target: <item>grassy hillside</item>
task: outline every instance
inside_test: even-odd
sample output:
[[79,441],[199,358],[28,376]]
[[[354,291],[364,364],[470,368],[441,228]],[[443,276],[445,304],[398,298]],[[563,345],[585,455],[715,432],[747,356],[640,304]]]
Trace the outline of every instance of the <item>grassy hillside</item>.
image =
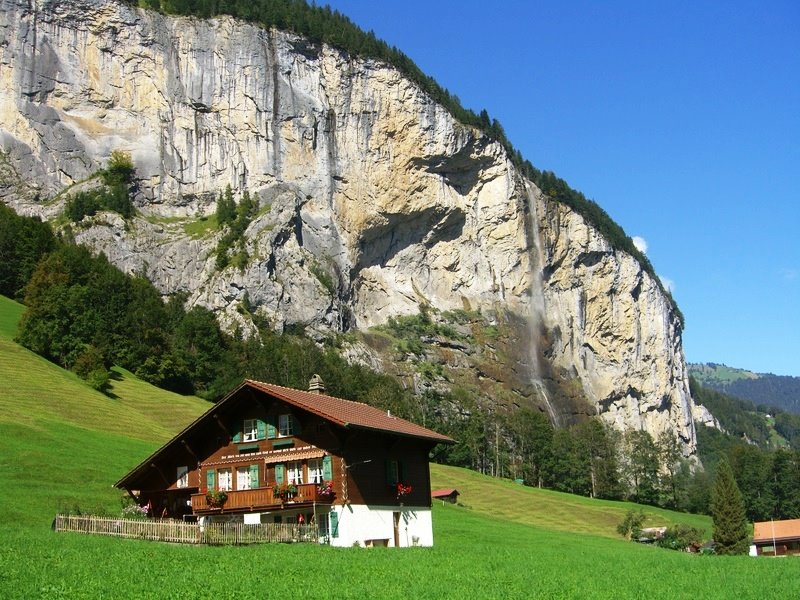
[[127,371],[115,369],[109,396],[95,391],[73,373],[60,369],[51,363],[13,342],[16,323],[24,307],[0,295],[0,422],[27,426],[39,432],[53,422],[86,428],[101,432],[121,434],[127,437],[150,442],[164,442],[210,406],[207,402],[195,397],[186,397],[159,389],[140,381]]
[[719,385],[726,385],[742,379],[758,379],[759,375],[753,372],[742,369],[733,368],[726,365],[713,363],[705,363],[701,364],[689,364],[690,374],[702,384],[707,387],[711,387],[715,389],[712,383]]
[[[9,339],[19,306],[2,299],[0,310],[0,511],[0,598],[75,598],[126,597],[170,598],[269,597],[332,598],[364,597],[577,598],[707,598],[792,596],[794,561],[694,556],[623,542],[612,530],[630,504],[598,501],[518,486],[457,468],[433,466],[434,486],[457,486],[464,506],[434,505],[435,548],[398,551],[350,549],[297,545],[228,548],[193,547],[50,532],[54,512],[65,506],[118,511],[120,494],[111,484],[208,405],[200,399],[173,397],[122,372],[110,398],[97,393],[78,379],[17,346]],[[651,522],[668,523],[678,520],[708,527],[707,519],[647,509]]]
[[707,537],[711,536],[711,520],[708,516],[676,512],[649,506],[640,506],[627,502],[597,500],[565,493],[522,486],[507,480],[499,480],[466,469],[439,465],[431,465],[432,488],[456,488],[460,493],[459,502],[472,511],[506,521],[545,528],[554,531],[582,533],[620,539],[615,529],[629,509],[635,508],[643,510],[647,516],[646,526],[667,526],[680,522],[706,531]]

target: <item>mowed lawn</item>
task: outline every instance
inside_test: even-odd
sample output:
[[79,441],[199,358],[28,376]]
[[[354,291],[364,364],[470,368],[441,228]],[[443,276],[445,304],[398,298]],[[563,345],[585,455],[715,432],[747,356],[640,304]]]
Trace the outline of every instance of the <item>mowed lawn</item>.
[[[55,513],[62,508],[119,512],[121,495],[111,484],[209,406],[205,401],[162,392],[121,371],[111,397],[96,393],[77,378],[11,342],[20,307],[0,297],[0,553],[0,598],[507,598],[748,598],[797,597],[797,560],[695,556],[624,542],[613,530],[631,504],[599,501],[514,485],[462,469],[433,465],[432,472],[434,487],[458,487],[464,507],[434,503],[434,547],[405,549],[340,549],[310,545],[278,545],[243,547],[199,547],[51,532],[50,525]],[[652,522],[683,522],[708,527],[708,519],[645,508]]]

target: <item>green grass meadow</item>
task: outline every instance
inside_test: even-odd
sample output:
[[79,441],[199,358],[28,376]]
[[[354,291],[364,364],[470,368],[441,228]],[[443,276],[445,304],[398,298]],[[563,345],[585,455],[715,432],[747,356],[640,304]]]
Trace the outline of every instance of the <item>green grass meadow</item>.
[[[631,504],[601,501],[528,488],[453,467],[431,466],[433,487],[458,487],[463,506],[434,504],[434,547],[402,549],[344,549],[307,545],[272,545],[241,547],[200,547],[51,532],[50,525],[57,510],[76,507],[119,512],[121,492],[111,487],[114,482],[209,406],[201,399],[177,396],[149,386],[121,370],[109,397],[96,393],[79,379],[16,345],[12,338],[22,307],[0,296],[0,598],[327,598],[796,598],[800,589],[799,563],[793,559],[765,559],[690,555],[625,542],[613,531]],[[686,523],[709,529],[710,519],[644,507],[650,524]]]

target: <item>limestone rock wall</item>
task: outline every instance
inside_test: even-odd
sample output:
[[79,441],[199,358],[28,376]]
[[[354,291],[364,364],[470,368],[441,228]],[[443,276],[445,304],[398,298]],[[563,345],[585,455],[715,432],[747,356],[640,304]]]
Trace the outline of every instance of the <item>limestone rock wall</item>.
[[553,364],[576,375],[604,420],[621,429],[629,427],[646,429],[655,435],[673,429],[689,447],[695,443],[694,420],[708,421],[706,411],[692,402],[689,389],[689,375],[682,348],[681,325],[670,303],[652,277],[629,254],[614,251],[605,239],[579,215],[562,205],[537,194],[534,202],[538,219],[545,324],[552,342],[546,352]]
[[[391,315],[415,313],[423,302],[441,309],[502,307],[525,318],[544,306],[543,322],[550,334],[549,360],[580,379],[589,400],[614,425],[674,430],[693,452],[692,412],[679,326],[667,300],[631,256],[612,252],[596,231],[566,207],[547,201],[515,171],[501,146],[458,122],[396,70],[373,60],[357,59],[286,33],[264,30],[230,18],[203,20],[167,17],[106,0],[0,0],[0,140],[6,163],[38,189],[39,201],[30,192],[4,195],[20,212],[54,218],[63,210],[64,188],[81,182],[104,165],[113,149],[130,152],[136,167],[138,216],[127,223],[111,213],[88,218],[76,228],[76,239],[106,253],[121,269],[146,273],[164,294],[187,291],[190,301],[215,309],[228,324],[249,325],[240,309],[246,292],[250,306],[279,328],[292,322],[334,331],[383,323]],[[229,185],[237,195],[248,189],[261,208],[245,235],[246,264],[216,269],[215,253],[222,231],[197,222],[214,214],[219,193]]]

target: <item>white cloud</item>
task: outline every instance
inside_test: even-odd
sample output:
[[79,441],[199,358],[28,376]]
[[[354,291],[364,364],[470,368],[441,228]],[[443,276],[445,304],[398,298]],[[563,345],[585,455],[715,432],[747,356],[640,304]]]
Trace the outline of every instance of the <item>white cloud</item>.
[[639,236],[634,236],[632,239],[634,245],[638,250],[644,254],[647,254],[648,245],[645,239]]
[[669,293],[673,294],[675,290],[675,282],[667,277],[659,276],[659,279],[664,287]]

